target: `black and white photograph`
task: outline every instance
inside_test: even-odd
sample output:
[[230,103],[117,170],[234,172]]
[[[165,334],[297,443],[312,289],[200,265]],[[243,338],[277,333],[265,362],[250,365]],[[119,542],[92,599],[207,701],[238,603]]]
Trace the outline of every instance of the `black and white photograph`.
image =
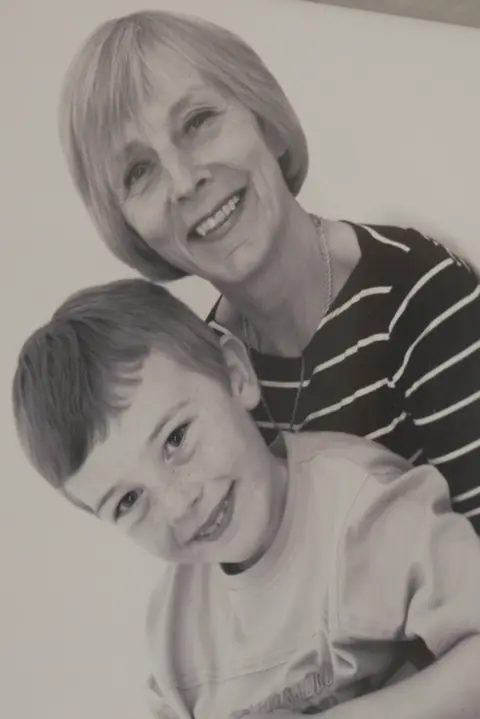
[[479,719],[480,709],[480,226],[478,207],[480,152],[480,3],[467,1],[155,0],[8,2],[2,11],[2,216],[7,219],[2,244],[2,467],[0,635],[2,678],[0,713],[10,719],[288,719],[319,715],[331,719]]

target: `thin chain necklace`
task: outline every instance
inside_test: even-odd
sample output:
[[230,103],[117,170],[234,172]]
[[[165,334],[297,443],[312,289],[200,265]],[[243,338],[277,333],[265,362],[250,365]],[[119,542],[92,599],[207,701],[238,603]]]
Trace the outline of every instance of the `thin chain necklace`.
[[[317,230],[318,234],[326,279],[327,295],[324,312],[322,318],[323,319],[329,311],[332,301],[333,287],[330,255],[325,235],[324,223],[321,218],[311,214],[310,216]],[[303,351],[300,358],[301,365],[300,368],[300,379],[294,402],[293,410],[288,427],[289,432],[296,431],[295,422],[299,403],[303,387],[305,371],[305,361]],[[275,420],[262,392],[261,395],[261,401],[264,408],[270,421],[280,435],[282,431],[277,421]],[[241,316],[243,337],[250,357],[251,359],[251,353],[252,345],[249,338],[248,328],[245,316]]]

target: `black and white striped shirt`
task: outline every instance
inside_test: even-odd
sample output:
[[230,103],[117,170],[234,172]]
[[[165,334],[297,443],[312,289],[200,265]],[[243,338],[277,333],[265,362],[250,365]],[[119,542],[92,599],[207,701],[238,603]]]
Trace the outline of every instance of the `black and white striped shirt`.
[[[347,432],[375,440],[416,464],[428,461],[439,469],[448,481],[454,509],[467,515],[480,534],[480,286],[472,269],[442,245],[414,230],[388,226],[356,225],[350,223],[357,235],[361,251],[361,259],[304,351],[305,374],[293,429],[313,431],[322,430]],[[261,383],[264,398],[276,423],[283,429],[289,428],[300,379],[301,359],[263,355],[251,350],[252,361]],[[276,429],[261,403],[253,414],[267,442],[274,440]],[[210,324],[219,331],[225,331],[214,319],[215,308],[209,318]]]

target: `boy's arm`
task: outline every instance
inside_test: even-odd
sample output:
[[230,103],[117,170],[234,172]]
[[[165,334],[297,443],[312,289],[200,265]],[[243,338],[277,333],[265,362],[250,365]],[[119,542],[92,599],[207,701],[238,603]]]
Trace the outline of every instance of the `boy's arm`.
[[361,716],[395,719],[478,719],[480,703],[480,542],[468,520],[451,511],[449,492],[445,480],[432,466],[424,465],[399,476],[370,477],[361,491],[346,521],[336,560],[337,578],[334,591],[336,608],[332,628],[342,648],[355,647],[355,643],[400,641],[421,638],[437,659],[430,667],[403,681],[325,712],[328,719],[357,719]]
[[[427,466],[415,468],[403,476],[372,477],[368,479],[347,519],[336,559],[337,580],[335,584],[333,603],[335,607],[332,631],[344,657],[348,652],[355,667],[355,645],[367,648],[369,643],[399,641],[421,637],[437,659],[431,666],[400,682],[322,712],[324,719],[471,719],[480,717],[480,541],[467,519],[451,512],[447,485],[435,468]],[[269,714],[269,719],[293,719],[297,715],[287,712]],[[259,714],[248,719],[266,719]]]
[[166,704],[156,681],[153,676],[150,676],[147,683],[147,701],[151,714],[154,719],[178,719],[177,714]]

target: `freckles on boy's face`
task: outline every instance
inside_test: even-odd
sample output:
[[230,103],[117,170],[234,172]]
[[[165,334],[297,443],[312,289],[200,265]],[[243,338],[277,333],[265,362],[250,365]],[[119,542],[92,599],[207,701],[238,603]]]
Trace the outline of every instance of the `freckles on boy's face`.
[[91,508],[101,520],[114,524],[148,551],[165,560],[180,563],[235,563],[247,561],[260,551],[270,528],[272,499],[279,470],[276,459],[271,455],[249,414],[259,399],[246,376],[234,381],[231,389],[220,381],[188,369],[164,355],[156,353],[147,358],[139,377],[139,383],[129,391],[129,407],[110,423],[108,438],[95,446],[81,469],[66,485],[66,494]]

